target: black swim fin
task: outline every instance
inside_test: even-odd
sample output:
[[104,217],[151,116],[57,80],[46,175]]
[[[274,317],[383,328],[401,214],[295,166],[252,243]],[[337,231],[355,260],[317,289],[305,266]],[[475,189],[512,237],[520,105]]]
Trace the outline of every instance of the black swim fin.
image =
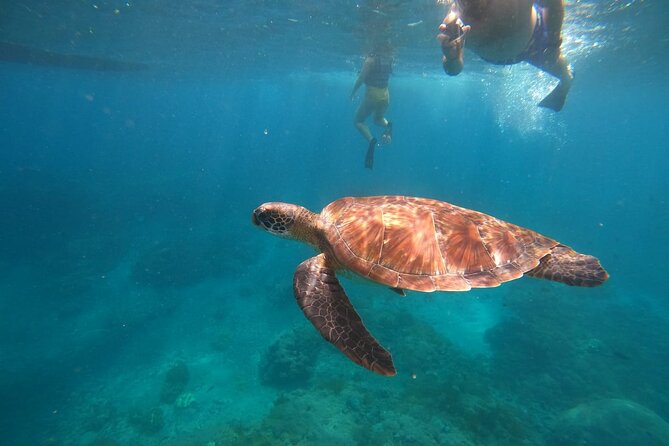
[[557,85],[552,92],[547,95],[538,105],[540,107],[547,108],[559,112],[563,107],[565,103],[568,90],[563,87],[561,82]]
[[369,142],[368,149],[366,154],[365,163],[365,167],[369,169],[373,168],[374,157],[374,153],[377,143],[377,139],[375,138],[371,138],[373,139]]

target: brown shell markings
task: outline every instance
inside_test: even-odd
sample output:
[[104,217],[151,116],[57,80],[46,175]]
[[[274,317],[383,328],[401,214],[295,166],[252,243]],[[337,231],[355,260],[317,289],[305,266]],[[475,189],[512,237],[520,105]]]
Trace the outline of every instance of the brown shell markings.
[[518,278],[538,265],[540,259],[559,243],[533,231],[499,220],[486,214],[430,199],[395,196],[381,196],[358,198],[342,198],[325,207],[321,213],[332,252],[343,266],[365,277],[389,286],[420,291],[466,291],[473,287],[494,287],[504,282]]

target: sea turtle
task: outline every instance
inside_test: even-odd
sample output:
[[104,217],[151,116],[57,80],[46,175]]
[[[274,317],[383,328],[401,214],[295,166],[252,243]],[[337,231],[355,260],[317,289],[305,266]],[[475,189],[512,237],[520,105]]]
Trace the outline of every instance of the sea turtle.
[[374,197],[345,197],[330,203],[318,215],[299,205],[276,202],[264,203],[253,211],[252,223],[275,235],[304,241],[319,250],[319,254],[301,263],[294,274],[293,286],[298,305],[323,337],[356,363],[378,374],[389,376],[396,374],[391,356],[367,330],[348,299],[335,274],[337,270],[348,270],[364,278],[390,287],[401,294],[406,290],[426,292],[439,291],[466,291],[472,288],[494,287],[525,275],[557,281],[570,285],[590,287],[602,284],[609,276],[595,257],[578,253],[572,249],[538,233],[500,220],[485,214],[433,199],[399,196],[378,196]]

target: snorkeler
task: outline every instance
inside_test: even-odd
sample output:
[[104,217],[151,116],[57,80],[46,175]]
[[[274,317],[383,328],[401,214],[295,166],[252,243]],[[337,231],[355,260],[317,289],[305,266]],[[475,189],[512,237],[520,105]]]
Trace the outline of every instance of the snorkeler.
[[451,10],[439,27],[438,39],[441,43],[443,56],[442,61],[445,72],[452,76],[459,74],[463,67],[463,51],[465,44],[486,61],[498,65],[510,65],[524,61],[559,79],[558,85],[537,105],[559,112],[563,107],[573,79],[570,67],[560,48],[562,41],[561,32],[564,15],[564,0],[454,0]]
[[353,100],[358,89],[364,83],[366,87],[365,95],[363,100],[356,112],[354,119],[355,126],[368,142],[368,148],[365,160],[365,167],[372,170],[375,150],[377,141],[364,121],[373,113],[374,124],[385,128],[381,138],[383,144],[390,144],[392,137],[392,123],[385,118],[385,113],[389,104],[389,97],[388,82],[392,69],[393,59],[389,51],[380,50],[369,54],[366,58],[361,71],[353,87],[351,94],[351,100]]

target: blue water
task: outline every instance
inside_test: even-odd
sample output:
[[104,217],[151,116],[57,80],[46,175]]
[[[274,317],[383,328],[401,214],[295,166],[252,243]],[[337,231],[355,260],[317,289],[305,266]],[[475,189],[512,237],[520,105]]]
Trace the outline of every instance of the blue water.
[[[144,70],[115,73],[0,61],[0,445],[554,445],[669,444],[669,306],[666,301],[669,194],[666,111],[669,105],[668,8],[663,0],[568,1],[564,43],[577,77],[564,110],[557,114],[534,106],[552,87],[551,79],[529,66],[492,67],[468,53],[465,71],[455,79],[444,77],[434,36],[445,7],[434,2],[368,2],[88,1],[73,3],[27,1],[3,6],[0,40],[52,51],[147,64]],[[382,287],[343,276],[341,282],[371,332],[392,352],[399,375],[385,379],[353,364],[319,336],[294,303],[291,277],[296,266],[314,253],[307,246],[269,236],[251,225],[251,210],[265,201],[289,201],[317,211],[338,197],[381,194],[424,196],[475,209],[540,232],[600,259],[612,278],[599,288],[583,289],[528,278],[468,293],[409,294],[404,299]],[[393,144],[379,148],[373,172],[363,168],[365,143],[351,123],[356,106],[349,98],[368,36],[365,26],[380,18],[386,22],[397,53],[388,116],[394,123]]]

